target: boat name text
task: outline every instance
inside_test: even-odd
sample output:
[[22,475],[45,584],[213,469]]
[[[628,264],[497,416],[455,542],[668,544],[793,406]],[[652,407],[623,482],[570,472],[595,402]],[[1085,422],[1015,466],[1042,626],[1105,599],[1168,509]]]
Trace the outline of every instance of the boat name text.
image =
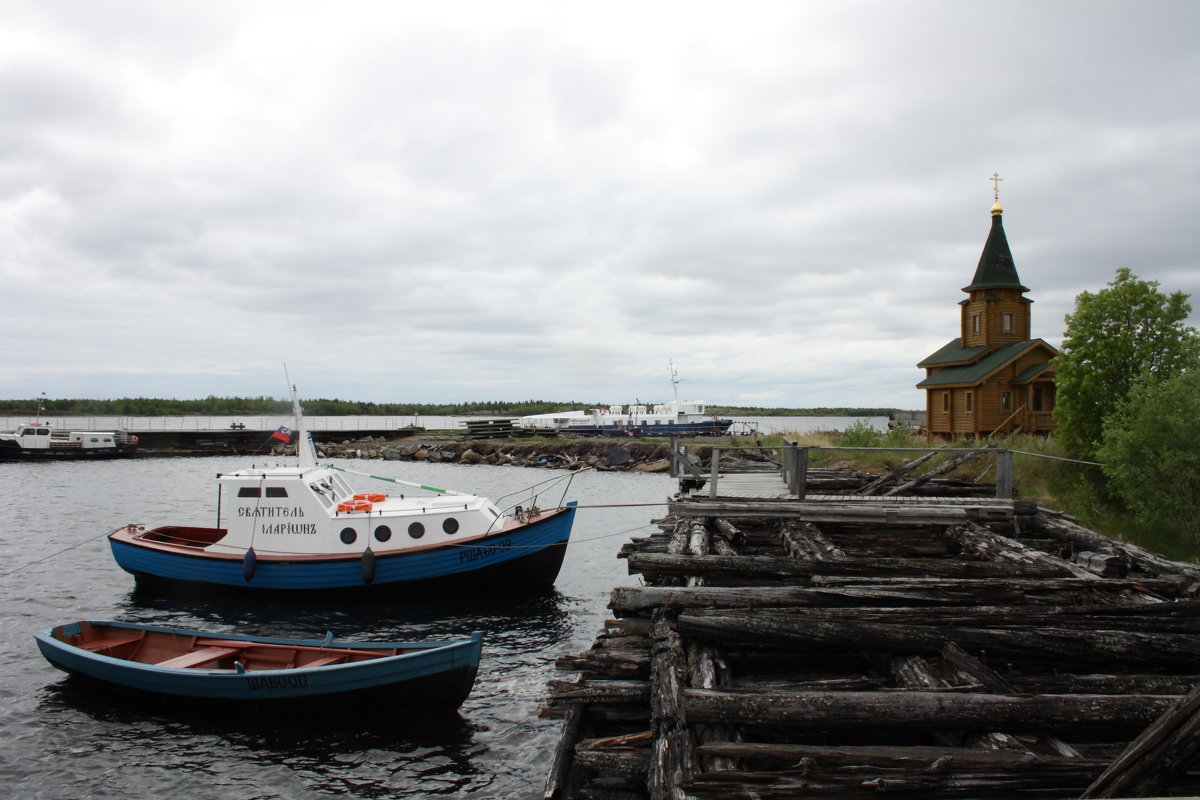
[[288,675],[253,677],[247,677],[248,686],[250,690],[267,689],[296,688],[308,686],[308,676],[304,674]]
[[316,523],[276,523],[263,525],[259,528],[259,532],[263,534],[291,534],[314,535],[318,532]]
[[247,506],[240,506],[237,513],[239,517],[301,517],[305,516],[303,507],[299,506],[267,506],[263,507]]
[[460,551],[460,563],[472,562],[478,560],[490,558],[511,547],[511,539],[505,539],[494,544],[485,546],[468,548]]

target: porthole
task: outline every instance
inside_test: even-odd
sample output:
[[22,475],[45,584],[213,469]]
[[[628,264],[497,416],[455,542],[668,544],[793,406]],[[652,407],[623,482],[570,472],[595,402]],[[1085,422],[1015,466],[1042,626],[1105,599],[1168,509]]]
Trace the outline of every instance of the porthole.
[[390,527],[384,525],[380,525],[374,531],[374,538],[380,542],[386,542],[390,540],[392,533]]
[[354,543],[357,538],[357,534],[354,528],[347,527],[343,529],[340,534],[340,538],[343,543],[349,545]]
[[411,538],[418,539],[424,535],[425,531],[424,525],[419,522],[414,522],[409,525],[408,532]]
[[445,519],[442,524],[442,527],[445,533],[450,534],[456,533],[459,529],[459,521],[455,518],[451,517]]

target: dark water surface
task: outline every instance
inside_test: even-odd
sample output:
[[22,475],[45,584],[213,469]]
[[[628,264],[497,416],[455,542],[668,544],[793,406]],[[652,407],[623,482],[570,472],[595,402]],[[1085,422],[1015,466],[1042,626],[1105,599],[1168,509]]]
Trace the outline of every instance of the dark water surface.
[[[4,709],[0,745],[0,784],[8,798],[297,798],[336,795],[354,798],[417,797],[540,798],[559,723],[536,716],[558,656],[587,649],[602,624],[611,587],[634,582],[616,553],[630,536],[647,534],[652,519],[665,514],[665,505],[587,509],[589,505],[663,503],[676,486],[668,476],[633,473],[584,473],[573,476],[566,498],[580,502],[571,543],[555,591],[535,597],[442,598],[426,600],[319,598],[308,600],[143,595],[114,563],[103,535],[124,524],[214,524],[217,472],[247,466],[244,458],[142,459],[97,463],[0,464],[0,480],[7,489],[0,501],[0,694]],[[113,618],[285,636],[318,636],[331,629],[338,636],[363,639],[450,638],[484,630],[483,660],[474,690],[458,713],[432,715],[353,707],[341,715],[270,717],[216,710],[187,712],[100,693],[54,669],[39,655],[31,635],[35,630],[83,618]],[[338,461],[345,468],[496,497],[565,473],[508,467]],[[561,489],[542,494],[543,508],[558,503]],[[352,478],[363,489],[389,485]]]

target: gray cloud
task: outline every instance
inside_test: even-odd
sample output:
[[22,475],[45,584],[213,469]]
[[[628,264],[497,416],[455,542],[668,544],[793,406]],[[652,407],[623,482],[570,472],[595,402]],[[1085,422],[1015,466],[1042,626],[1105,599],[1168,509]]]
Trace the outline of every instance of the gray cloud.
[[1034,305],[1034,334],[1057,344],[1076,294],[1101,289],[1122,266],[1170,291],[1200,292],[1189,214],[1197,201],[1199,55],[1193,40],[1200,13],[1192,3],[1011,2],[999,8],[952,2],[565,4],[552,2],[413,4],[208,3],[63,5],[20,0],[8,4],[0,51],[0,274],[9,303],[1,322],[0,396],[201,396],[279,393],[284,360],[304,394],[380,401],[556,398],[621,402],[667,396],[666,360],[679,364],[687,395],[723,404],[921,406],[916,363],[957,333],[958,307],[990,226],[991,174],[999,170],[1008,239]]

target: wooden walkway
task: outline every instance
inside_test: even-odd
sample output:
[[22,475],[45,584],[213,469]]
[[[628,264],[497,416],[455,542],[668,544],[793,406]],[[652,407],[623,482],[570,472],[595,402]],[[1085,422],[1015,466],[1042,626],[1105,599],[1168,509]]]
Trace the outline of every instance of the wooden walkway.
[[922,797],[927,798],[1094,797],[1200,794],[1200,772],[1194,771],[1200,715],[1200,646],[1200,570],[1082,528],[1069,519],[1026,502],[961,494],[962,486],[929,487],[926,497],[853,495],[853,487],[793,497],[776,473],[720,476],[716,498],[706,486],[679,493],[655,535],[627,543],[622,553],[639,584],[614,588],[609,602],[613,615],[588,651],[560,659],[558,667],[576,677],[553,682],[542,714],[564,720],[544,793],[551,800]]

